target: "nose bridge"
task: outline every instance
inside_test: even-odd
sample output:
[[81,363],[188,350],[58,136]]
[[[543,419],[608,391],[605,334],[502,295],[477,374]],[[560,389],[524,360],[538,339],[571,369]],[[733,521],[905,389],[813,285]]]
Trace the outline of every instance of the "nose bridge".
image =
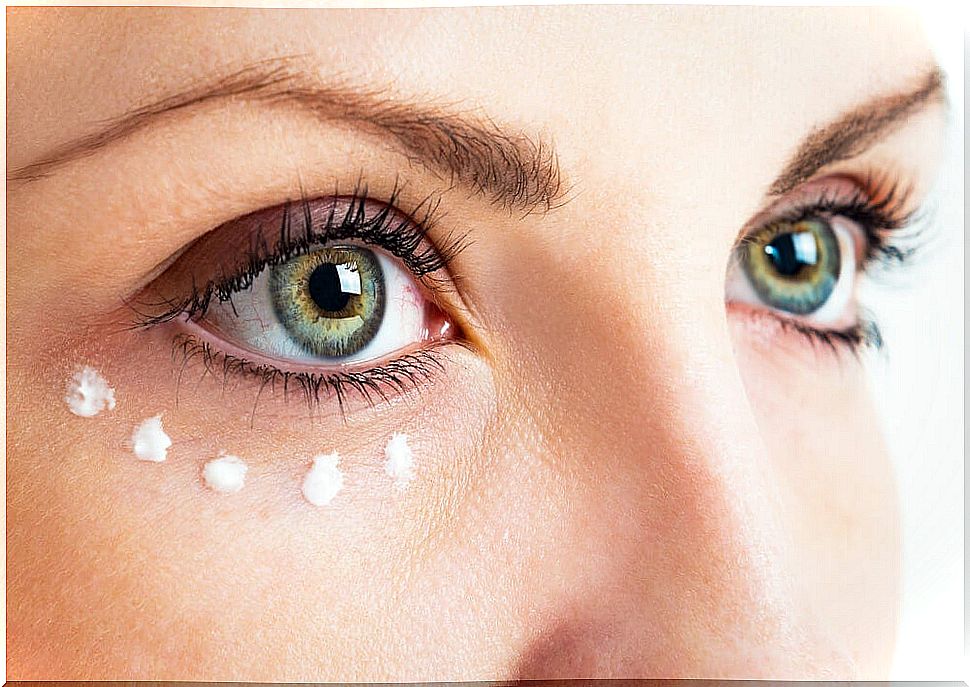
[[[798,661],[798,641],[817,632],[803,624],[805,613],[788,569],[790,542],[780,512],[770,458],[759,434],[734,357],[723,305],[723,277],[679,278],[675,269],[648,275],[604,262],[595,266],[600,286],[612,285],[614,296],[604,305],[603,294],[569,287],[563,274],[554,313],[545,313],[541,330],[546,354],[527,356],[525,364],[543,365],[537,390],[531,392],[529,420],[546,443],[542,449],[569,485],[560,507],[570,540],[581,540],[590,556],[572,564],[601,607],[634,609],[625,622],[594,608],[576,611],[591,624],[646,621],[657,639],[631,650],[630,656],[656,649],[650,658],[658,667],[731,645],[742,631],[745,645],[770,651],[760,658],[764,670]],[[667,638],[695,637],[698,644],[663,645]],[[750,666],[751,656],[736,655],[737,666]],[[731,674],[721,663],[713,674]]]
[[[545,437],[566,437],[572,445],[593,442],[613,444],[617,462],[640,462],[635,457],[655,452],[684,467],[723,481],[735,478],[744,465],[757,464],[764,452],[736,363],[725,316],[723,268],[712,259],[663,254],[652,247],[613,246],[553,260],[551,270],[522,291],[530,297],[515,304],[515,311],[523,314],[523,326],[516,328],[518,349],[510,352],[520,370],[515,376],[530,380],[529,398],[527,405],[541,410],[532,421],[543,428]],[[524,261],[547,265],[551,262],[541,258]]]
[[[683,557],[676,566],[681,571],[708,567],[714,561],[720,561],[720,583],[733,586],[732,593],[750,596],[751,603],[767,601],[765,597],[787,593],[776,586],[784,581],[780,570],[771,571],[772,562],[785,559],[786,533],[779,525],[771,460],[762,441],[734,357],[722,313],[705,312],[705,304],[679,312],[655,313],[652,323],[640,325],[651,332],[623,345],[629,356],[629,369],[623,377],[625,411],[606,415],[619,425],[604,432],[601,441],[611,435],[625,438],[612,448],[617,474],[624,476],[627,487],[616,494],[636,504],[641,526],[663,534],[653,541],[671,552],[670,541],[679,542],[674,549]],[[643,557],[643,539],[630,540],[633,557]],[[604,407],[616,401],[606,394],[598,400]]]
[[551,455],[561,455],[578,446],[621,472],[635,466],[637,476],[672,481],[669,487],[703,486],[709,492],[732,493],[735,504],[756,480],[768,463],[734,358],[723,305],[724,276],[720,266],[711,266],[711,259],[658,255],[654,250],[608,248],[550,261],[547,256],[524,256],[524,262],[549,265],[552,270],[520,290],[530,295],[509,308],[523,318],[516,330],[517,349],[510,351],[515,379],[530,381],[514,389]]

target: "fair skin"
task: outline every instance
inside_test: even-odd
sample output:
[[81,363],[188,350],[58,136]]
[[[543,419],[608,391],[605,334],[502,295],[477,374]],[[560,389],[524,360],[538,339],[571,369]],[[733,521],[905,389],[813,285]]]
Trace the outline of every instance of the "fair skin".
[[[814,343],[781,322],[790,315],[724,295],[737,238],[787,201],[877,171],[912,187],[904,210],[920,205],[939,157],[943,108],[937,91],[924,88],[934,62],[909,13],[898,9],[546,7],[400,11],[302,11],[19,9],[8,12],[8,404],[8,676],[14,679],[345,680],[464,680],[592,676],[885,680],[893,652],[900,552],[894,480],[867,384],[866,355]],[[325,392],[313,407],[276,389],[172,353],[182,320],[133,329],[128,302],[161,283],[158,268],[209,230],[253,211],[354,189],[362,180],[370,199],[410,212],[432,193],[441,199],[430,242],[442,247],[450,232],[468,235],[468,244],[442,272],[452,285],[437,303],[452,327],[439,372],[372,405],[351,393],[342,410]],[[504,176],[444,169],[411,134],[399,136],[377,122],[376,105],[417,112],[554,149],[561,182],[529,185],[537,206],[497,201]],[[781,188],[771,189],[811,134],[861,107],[875,117],[904,100],[892,124]],[[115,386],[118,406],[92,419],[69,414],[63,400],[67,381],[80,363],[93,365]],[[270,71],[283,63],[305,97],[217,93],[216,83],[255,65]],[[339,450],[346,486],[329,507],[312,507],[299,491],[312,455]],[[160,412],[174,443],[164,464],[134,460],[127,442],[136,424]],[[200,481],[201,465],[224,449],[249,463],[246,487],[236,494],[215,494]],[[414,482],[397,491],[383,470],[383,447],[393,432],[407,432],[417,461]],[[122,130],[110,124],[186,92],[195,94]],[[78,148],[71,142],[108,130],[112,134]]]

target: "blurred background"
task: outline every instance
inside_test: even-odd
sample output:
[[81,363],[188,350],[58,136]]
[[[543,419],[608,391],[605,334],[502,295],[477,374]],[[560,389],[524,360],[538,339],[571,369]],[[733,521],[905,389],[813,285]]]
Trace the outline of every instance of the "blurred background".
[[864,299],[876,316],[886,341],[886,350],[872,361],[873,383],[897,474],[902,508],[903,550],[903,596],[892,680],[970,680],[970,664],[964,656],[964,472],[963,449],[964,415],[964,104],[966,28],[965,15],[939,5],[920,9],[924,25],[946,75],[950,105],[947,156],[931,202],[934,239],[916,259],[903,284],[897,273],[887,277],[883,286],[876,282]]

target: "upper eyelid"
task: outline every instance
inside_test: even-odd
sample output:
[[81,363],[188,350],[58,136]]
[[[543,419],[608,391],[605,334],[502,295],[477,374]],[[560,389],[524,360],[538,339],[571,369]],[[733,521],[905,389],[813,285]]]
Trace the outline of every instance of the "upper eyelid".
[[[741,242],[750,234],[772,221],[795,221],[793,216],[817,210],[820,206],[827,207],[852,204],[858,201],[872,203],[888,214],[898,215],[902,218],[912,213],[913,209],[904,209],[912,202],[914,185],[901,174],[870,169],[861,174],[835,172],[804,182],[784,196],[771,199],[768,204],[753,215],[745,224],[736,240],[736,244]],[[875,199],[876,195],[886,191],[886,186],[893,196],[890,203]],[[838,184],[852,186],[851,190],[841,193],[832,187]]]
[[[443,298],[450,310],[459,309],[463,325],[467,323],[465,303],[447,297],[437,279],[428,284],[423,278],[447,267],[447,263],[465,247],[464,236],[448,234],[437,242],[430,237],[437,205],[429,197],[409,213],[396,206],[397,194],[394,190],[386,201],[367,197],[366,187],[360,187],[349,196],[335,190],[332,195],[286,202],[257,210],[224,223],[192,242],[168,268],[126,300],[127,307],[136,312],[135,326],[151,326],[178,317],[183,313],[204,313],[212,299],[224,301],[223,295],[245,290],[257,264],[260,271],[267,266],[306,252],[315,246],[344,241],[359,242],[379,248],[404,263],[414,278],[426,288],[437,304]],[[158,279],[178,282],[169,286],[175,294],[160,297],[164,310],[156,314],[141,312],[139,308],[151,310],[152,302],[143,300],[155,287],[163,295],[167,290],[156,283]],[[225,250],[242,242],[249,248]],[[394,248],[401,248],[402,255],[395,254]],[[216,256],[224,259],[219,265]],[[419,273],[415,268],[427,269]]]

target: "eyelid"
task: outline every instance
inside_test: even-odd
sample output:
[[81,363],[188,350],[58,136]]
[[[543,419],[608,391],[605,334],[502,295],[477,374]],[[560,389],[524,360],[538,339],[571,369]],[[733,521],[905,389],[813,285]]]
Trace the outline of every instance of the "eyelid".
[[808,181],[755,215],[745,226],[732,247],[732,256],[748,237],[771,222],[784,221],[795,222],[814,214],[838,215],[847,208],[866,206],[869,210],[865,213],[889,226],[870,227],[852,216],[847,217],[857,223],[864,233],[863,241],[866,251],[860,259],[860,266],[882,240],[879,230],[894,229],[907,223],[915,210],[911,207],[912,195],[912,185],[904,182],[897,176],[883,172],[868,171],[861,175],[837,173]]
[[861,186],[850,177],[843,175],[831,175],[804,183],[796,189],[781,197],[772,201],[769,205],[752,217],[742,230],[738,239],[738,244],[751,234],[772,221],[791,220],[793,214],[802,208],[811,207],[824,195],[830,196],[833,192],[838,193],[845,198],[849,198],[861,191]]
[[[274,359],[263,353],[250,349],[246,349],[222,337],[218,343],[218,354],[226,358],[242,362],[253,368],[269,369],[274,368],[284,375],[298,375],[303,374],[327,377],[334,374],[363,372],[409,355],[456,342],[452,339],[440,339],[428,341],[424,347],[415,346],[376,358],[327,366],[302,361],[290,361]],[[217,348],[210,340],[213,333],[203,326],[193,321],[177,323],[178,330],[173,332],[173,338],[192,341],[200,344],[205,343],[211,348]]]
[[395,192],[388,203],[368,198],[364,189],[349,196],[345,194],[281,203],[237,218],[221,225],[191,243],[168,269],[132,300],[132,306],[139,315],[138,325],[151,325],[166,321],[182,314],[203,312],[213,298],[225,301],[229,295],[250,284],[255,272],[309,250],[312,246],[343,239],[352,239],[373,245],[402,260],[434,303],[456,318],[460,327],[465,324],[464,309],[459,293],[446,269],[448,262],[464,248],[464,234],[446,233],[443,248],[432,242],[433,216],[438,206],[435,196],[428,196],[409,215],[394,207]]
[[[192,360],[197,360],[209,375],[225,377],[236,375],[243,380],[256,380],[256,402],[258,403],[264,389],[269,389],[272,394],[281,393],[284,401],[294,394],[300,394],[311,409],[327,400],[335,400],[341,414],[345,413],[345,405],[351,393],[355,393],[370,406],[374,406],[377,399],[389,400],[390,396],[417,390],[443,370],[451,357],[442,349],[455,345],[467,348],[461,340],[435,342],[425,348],[401,352],[366,369],[301,370],[297,367],[282,370],[277,361],[267,361],[261,357],[239,356],[237,351],[225,351],[216,348],[206,339],[181,329],[172,336],[173,358],[182,369]],[[256,403],[251,411],[255,417]]]
[[[371,199],[364,188],[350,196],[336,195],[274,205],[225,223],[193,242],[158,281],[153,304],[166,308],[161,313],[139,313],[141,327],[157,326],[173,342],[175,358],[181,357],[183,367],[190,358],[199,358],[209,373],[217,366],[227,376],[231,373],[275,387],[278,381],[285,395],[289,383],[301,388],[307,401],[314,404],[332,395],[342,407],[347,391],[357,391],[366,402],[415,389],[431,379],[447,357],[446,348],[458,346],[471,349],[463,335],[465,323],[451,306],[458,291],[447,287],[454,282],[444,272],[450,259],[463,247],[462,236],[446,242],[445,253],[428,235],[435,204],[430,201],[417,205],[426,209],[423,215],[402,213],[393,203]],[[365,359],[313,361],[291,359],[246,346],[231,336],[222,336],[207,326],[207,311],[216,305],[231,320],[239,317],[232,296],[243,296],[266,271],[324,247],[345,243],[368,245],[397,264],[396,271],[424,296],[426,325],[423,336],[407,337],[393,351],[388,349]],[[152,304],[151,289],[146,289],[141,302]],[[165,295],[166,277],[172,288],[171,295]],[[385,275],[393,265],[384,265]]]

